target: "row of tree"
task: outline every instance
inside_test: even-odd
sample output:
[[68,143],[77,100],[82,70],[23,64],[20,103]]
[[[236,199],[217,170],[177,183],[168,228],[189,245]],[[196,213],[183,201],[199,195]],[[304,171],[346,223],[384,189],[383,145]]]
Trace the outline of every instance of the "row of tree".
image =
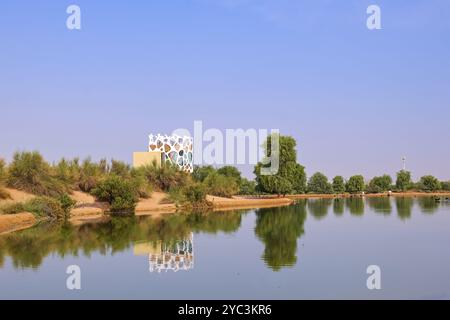
[[280,147],[279,158],[279,170],[277,174],[273,175],[261,175],[262,168],[270,168],[270,163],[272,136],[269,136],[265,144],[266,148],[265,153],[266,159],[255,166],[254,172],[256,176],[256,191],[263,193],[276,194],[280,195],[309,193],[328,194],[337,193],[335,194],[347,193],[356,194],[364,192],[373,193],[380,193],[390,191],[402,191],[415,190],[427,192],[432,192],[440,190],[450,191],[450,182],[441,182],[436,177],[429,175],[421,177],[419,181],[414,184],[410,171],[402,170],[397,173],[395,185],[391,176],[387,175],[375,177],[367,183],[362,175],[355,175],[346,180],[341,176],[334,177],[331,182],[325,175],[319,172],[316,173],[308,179],[305,172],[305,168],[297,162],[296,142],[294,138],[287,136],[279,136],[279,143]]

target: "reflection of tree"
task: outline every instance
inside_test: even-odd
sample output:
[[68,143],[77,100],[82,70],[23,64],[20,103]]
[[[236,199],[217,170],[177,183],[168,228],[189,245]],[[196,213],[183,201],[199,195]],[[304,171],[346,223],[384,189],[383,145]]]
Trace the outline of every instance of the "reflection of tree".
[[419,197],[418,200],[419,207],[421,208],[424,213],[432,214],[436,212],[440,205],[438,201],[436,201],[434,197]]
[[410,219],[411,218],[413,203],[413,198],[409,197],[398,197],[395,199],[398,217],[402,220]]
[[335,198],[333,201],[333,211],[336,216],[342,216],[344,212],[344,199],[340,198]]
[[346,206],[348,209],[351,215],[358,216],[362,216],[364,213],[365,207],[364,203],[364,199],[360,197],[352,197],[346,199]]
[[120,252],[132,247],[135,242],[143,241],[156,243],[161,240],[167,247],[175,244],[180,240],[190,236],[192,231],[214,233],[222,231],[229,233],[238,230],[241,224],[241,212],[227,212],[227,213],[189,214],[171,215],[158,220],[147,217],[112,217],[108,222],[95,224],[88,224],[78,227],[70,225],[52,224],[43,224],[27,230],[0,237],[0,267],[6,255],[11,256],[15,268],[38,268],[49,254],[54,254],[63,257],[69,254],[77,256],[81,253],[89,257],[94,251],[104,255],[110,253]]
[[263,258],[269,267],[276,271],[280,270],[282,267],[293,266],[297,260],[296,254],[297,248],[297,240],[304,232],[304,224],[306,217],[305,201],[301,201],[295,205],[287,207],[261,209],[256,211],[257,220],[256,221],[255,233],[261,241],[265,244],[265,248]]
[[367,202],[370,208],[372,208],[376,213],[380,213],[386,215],[388,215],[392,213],[392,208],[391,201],[389,197],[369,197],[368,199],[367,197]]
[[325,217],[328,213],[328,211],[331,205],[333,200],[331,199],[317,199],[313,200],[308,200],[307,204],[309,213],[315,218],[319,220]]

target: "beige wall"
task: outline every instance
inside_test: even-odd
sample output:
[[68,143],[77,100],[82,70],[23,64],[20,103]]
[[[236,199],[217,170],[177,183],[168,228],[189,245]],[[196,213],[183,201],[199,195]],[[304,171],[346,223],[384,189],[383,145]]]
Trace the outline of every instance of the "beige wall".
[[162,154],[161,152],[134,152],[133,155],[133,167],[136,167],[135,168],[147,165],[151,165],[155,160],[157,165],[157,166],[161,166]]

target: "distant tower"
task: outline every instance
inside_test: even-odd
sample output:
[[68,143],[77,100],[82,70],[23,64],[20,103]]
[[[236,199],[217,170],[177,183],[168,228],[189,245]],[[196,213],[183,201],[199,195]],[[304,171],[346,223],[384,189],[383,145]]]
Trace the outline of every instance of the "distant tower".
[[402,157],[403,169],[403,171],[406,171],[406,157],[404,157],[406,156]]

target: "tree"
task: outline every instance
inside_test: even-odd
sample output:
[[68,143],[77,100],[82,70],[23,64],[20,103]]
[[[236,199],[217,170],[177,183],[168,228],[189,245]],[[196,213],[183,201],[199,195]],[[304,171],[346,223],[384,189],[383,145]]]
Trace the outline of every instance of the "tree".
[[450,191],[450,181],[443,181],[442,183],[441,181],[441,186],[442,190],[446,191]]
[[316,193],[321,194],[329,194],[333,192],[332,187],[330,183],[328,182],[328,178],[323,174],[319,172],[317,172],[309,179],[308,186],[308,192]]
[[209,165],[207,166],[194,166],[192,177],[195,181],[199,182],[203,182],[209,175],[216,172],[217,170],[213,167]]
[[239,192],[239,186],[235,179],[235,178],[227,176],[222,175],[216,172],[207,176],[203,183],[205,187],[207,192],[212,195],[223,197],[231,197]]
[[396,186],[398,190],[403,191],[405,191],[409,189],[412,185],[411,173],[410,172],[405,170],[402,170],[397,173],[397,175]]
[[[276,175],[261,175],[261,169],[270,167],[270,164],[257,163],[254,172],[256,176],[257,190],[263,192],[279,194],[277,195],[292,193],[305,193],[306,189],[306,174],[304,170],[304,167],[297,163],[296,141],[291,137],[278,135],[279,141],[279,169]],[[266,160],[270,160],[272,149],[271,151],[272,139],[276,135],[272,135],[267,138],[266,143],[262,146],[264,147]],[[263,162],[267,163],[268,161]]]
[[392,178],[388,175],[384,175],[379,177],[374,177],[369,183],[367,190],[372,193],[378,193],[388,191],[391,189],[392,185]]
[[238,184],[240,184],[242,177],[241,178],[241,173],[236,167],[230,166],[225,166],[217,170],[217,173],[221,174],[221,175],[235,179]]
[[255,181],[251,181],[245,178],[242,178],[241,181],[239,193],[241,195],[254,195],[256,192],[256,185]]
[[441,184],[438,179],[433,176],[429,175],[421,177],[419,184],[419,188],[423,191],[429,192],[433,192],[441,189]]
[[365,187],[364,177],[361,175],[357,175],[350,177],[346,185],[346,191],[353,194],[360,193],[364,191]]
[[6,175],[6,164],[4,160],[2,159],[0,159],[0,186],[7,181],[6,180],[7,176]]
[[334,193],[341,194],[345,192],[345,182],[343,177],[341,176],[337,176],[333,178],[332,186]]

